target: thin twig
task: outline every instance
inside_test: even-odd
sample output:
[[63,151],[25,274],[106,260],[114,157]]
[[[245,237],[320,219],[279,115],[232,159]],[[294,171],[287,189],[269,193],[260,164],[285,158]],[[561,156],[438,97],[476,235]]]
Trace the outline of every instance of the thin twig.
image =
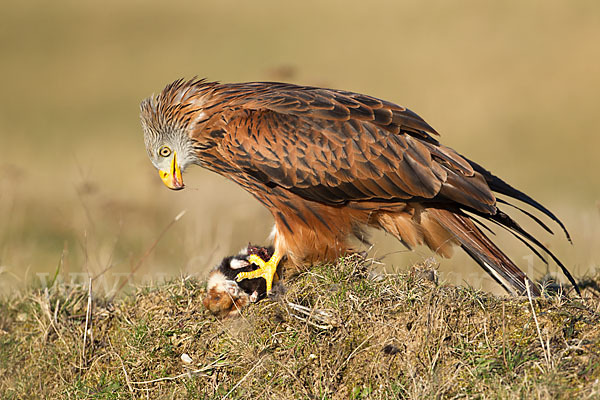
[[229,392],[228,392],[223,396],[221,400],[223,400],[227,398],[248,376],[262,363],[263,358],[264,360],[264,356],[263,356],[236,384],[231,388]]
[[537,332],[543,352],[547,367],[550,368],[550,358],[549,347],[547,350],[541,333],[537,317],[533,303],[530,288],[530,282],[526,279],[526,288],[529,301],[532,311]]
[[369,341],[374,335],[375,334],[371,334],[364,340],[355,348],[341,365],[340,365],[332,376],[337,376],[341,369],[345,367],[345,366],[356,353],[361,349],[363,345]]
[[117,293],[119,293],[131,278],[142,265],[152,252],[162,238],[171,227],[180,219],[185,215],[186,211],[187,210],[183,210],[173,219],[167,225],[160,233],[156,239],[146,251],[131,270],[128,279],[124,280],[119,286],[115,292],[112,296],[110,300],[114,299]]
[[222,360],[225,356],[221,356],[221,357],[214,361],[208,365],[196,370],[191,370],[176,376],[168,377],[164,377],[146,381],[133,381],[129,383],[136,385],[140,385],[154,383],[164,381],[170,381],[179,379],[184,377],[188,377],[208,371],[218,366],[222,366],[229,365],[226,363],[217,365],[218,362]]
[[506,358],[506,345],[505,324],[505,303],[503,300],[502,305],[502,348],[503,360],[505,368],[508,368],[508,366]]
[[57,320],[58,314],[58,312],[60,304],[60,299],[57,299],[54,312],[54,323],[57,324],[58,324],[58,318]]
[[131,393],[133,394],[134,392],[130,379],[125,367],[123,360],[120,355],[116,352],[109,336],[108,341],[109,343],[114,355],[119,359],[122,369],[124,373],[125,379],[130,392]]
[[122,232],[123,225],[121,219],[119,222],[119,230],[114,241],[114,243],[107,262],[105,268],[96,274],[93,278],[94,281],[103,275],[115,265],[112,263],[115,251],[116,251],[117,245],[121,236]]
[[90,321],[92,302],[92,278],[90,275],[89,282],[88,293],[88,297],[86,313],[86,318],[85,322],[82,349],[82,358],[81,363],[82,369],[86,363],[86,359],[85,355],[86,349],[87,334],[88,328],[88,322],[90,322],[90,328],[91,326],[91,321]]
[[[44,297],[46,301],[44,302],[38,298],[33,299],[40,305],[40,309],[44,311],[49,321],[50,325],[45,328],[44,341],[45,341],[49,333],[50,327],[53,329],[66,348],[68,346],[62,335],[58,329],[54,321],[52,314],[50,310],[50,300],[47,286],[44,290]],[[39,324],[43,327],[43,325],[37,316],[34,314]]]
[[[309,324],[310,325],[320,329],[327,330],[332,329],[341,323],[335,315],[328,311],[316,309],[317,308],[312,309],[298,304],[292,303],[288,301],[287,306],[300,314],[289,313],[294,317]],[[320,323],[326,324],[324,325],[318,323]]]

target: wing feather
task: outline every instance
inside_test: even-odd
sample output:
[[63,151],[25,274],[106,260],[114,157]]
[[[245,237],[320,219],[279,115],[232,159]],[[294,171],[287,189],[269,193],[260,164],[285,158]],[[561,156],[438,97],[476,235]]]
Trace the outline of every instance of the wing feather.
[[[479,165],[438,142],[435,138],[437,132],[420,117],[409,109],[370,96],[344,91],[278,83],[253,83],[220,85],[220,96],[227,94],[229,107],[251,112],[244,114],[245,120],[260,119],[246,137],[237,136],[224,145],[231,158],[241,158],[266,175],[275,184],[291,189],[307,198],[335,204],[351,201],[430,199],[434,201],[450,201],[490,216],[496,213],[494,191],[527,203],[545,214],[561,226],[570,240],[569,236],[561,221],[544,207],[519,190],[513,188]],[[317,196],[313,194],[328,187],[337,187],[341,190]],[[263,154],[260,149],[265,146],[270,148],[269,154]],[[274,168],[278,168],[283,171],[271,175]],[[283,146],[281,137],[287,140]]]
[[235,164],[237,157],[241,157],[273,184],[281,186],[307,199],[338,205],[350,201],[433,199],[441,193],[460,203],[478,210],[489,212],[496,200],[484,180],[474,176],[470,163],[452,150],[441,145],[431,136],[438,133],[415,113],[403,107],[368,96],[341,91],[283,84],[256,83],[243,86],[229,85],[237,91],[226,90],[227,95],[235,97],[230,101],[230,107],[240,110],[232,116],[227,128],[241,132],[248,131],[246,135],[236,135],[235,141],[224,138],[221,144],[225,155]]

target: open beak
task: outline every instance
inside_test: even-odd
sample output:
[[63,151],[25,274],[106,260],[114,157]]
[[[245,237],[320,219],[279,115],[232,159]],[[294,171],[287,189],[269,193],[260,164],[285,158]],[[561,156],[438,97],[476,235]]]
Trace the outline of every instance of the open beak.
[[170,169],[167,173],[166,171],[159,170],[160,177],[165,185],[169,188],[173,190],[180,190],[184,188],[184,185],[180,168],[176,160],[176,154],[174,151]]

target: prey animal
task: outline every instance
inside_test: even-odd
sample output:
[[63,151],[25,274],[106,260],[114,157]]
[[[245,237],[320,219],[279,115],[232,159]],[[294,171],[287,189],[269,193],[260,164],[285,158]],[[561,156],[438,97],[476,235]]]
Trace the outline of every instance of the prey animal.
[[548,257],[555,261],[576,289],[575,281],[565,266],[535,237],[523,228],[501,208],[521,211],[548,232],[553,232],[534,212],[539,212],[559,225],[570,240],[564,225],[552,212],[523,192],[515,188],[480,165],[441,143],[435,130],[413,111],[388,101],[353,92],[283,83],[259,82],[225,84],[200,80],[178,80],[166,86],[158,96],[145,99],[141,105],[141,119],[147,152],[165,185],[174,190],[184,189],[182,172],[191,165],[198,165],[232,180],[251,194],[270,211],[274,219],[274,252],[267,262],[252,254],[248,261],[260,266],[257,270],[237,273],[236,280],[264,278],[269,293],[280,260],[285,256],[293,266],[335,261],[339,256],[352,251],[350,237],[363,238],[365,228],[381,229],[393,235],[409,248],[424,244],[441,256],[450,257],[454,247],[460,247],[511,294],[520,295],[529,291],[534,295],[540,295],[539,289],[488,236],[490,229],[486,224],[506,229],[544,260]]
[[257,246],[249,245],[238,254],[226,257],[209,273],[207,285],[207,295],[203,300],[203,306],[213,314],[219,317],[228,317],[238,314],[242,308],[251,303],[257,302],[265,297],[267,293],[265,280],[261,278],[246,279],[236,283],[235,277],[241,272],[250,272],[259,268],[257,265],[250,263],[249,258],[252,254],[267,262],[271,257],[273,253],[273,248],[268,248]]

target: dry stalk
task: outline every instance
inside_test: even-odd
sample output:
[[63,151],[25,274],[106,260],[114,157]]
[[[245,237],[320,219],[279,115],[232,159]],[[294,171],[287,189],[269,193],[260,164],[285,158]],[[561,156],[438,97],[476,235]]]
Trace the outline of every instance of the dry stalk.
[[153,243],[150,246],[138,261],[132,269],[127,279],[122,282],[117,289],[110,299],[112,301],[114,298],[123,288],[131,278],[143,264],[147,258],[148,258],[159,242],[170,228],[179,220],[185,215],[186,211],[187,210],[183,210],[172,219],[160,233]]
[[526,286],[528,298],[531,308],[538,336],[542,349],[546,363],[547,368],[551,368],[551,356],[549,346],[546,348],[541,332],[536,313],[533,303],[530,288],[530,283],[527,279]]
[[92,303],[92,277],[90,276],[89,280],[87,305],[86,312],[86,317],[84,329],[83,341],[82,346],[81,367],[83,368],[86,363],[86,346],[88,327],[89,322],[91,330],[91,320],[90,322]]
[[363,345],[367,343],[374,335],[375,334],[371,334],[358,345],[349,355],[338,367],[335,372],[332,376],[337,376],[340,372],[358,351],[362,349]]
[[44,290],[44,297],[46,301],[43,301],[39,298],[35,298],[35,301],[39,304],[40,308],[48,318],[50,325],[45,328],[41,321],[35,314],[33,314],[45,333],[44,336],[44,343],[46,340],[51,326],[63,344],[68,347],[66,342],[54,321],[53,315],[50,310],[50,300],[47,286]]
[[506,303],[502,302],[502,350],[504,366],[507,367],[508,365],[506,358],[506,340],[505,317],[506,319],[505,310],[505,304]]
[[222,398],[222,400],[226,399],[231,393],[235,391],[244,380],[260,365],[261,365],[264,358],[264,356],[259,359],[259,361],[238,381]]
[[[186,377],[190,377],[194,375],[197,375],[202,373],[213,369],[217,367],[230,365],[227,363],[218,364],[225,356],[223,355],[217,359],[209,364],[201,368],[195,370],[191,370],[181,374],[175,376],[169,377],[164,377],[146,381],[131,381],[130,383],[134,385],[141,385],[155,383],[165,381],[171,381]],[[257,364],[248,372],[250,372],[259,364]],[[262,361],[262,359],[258,362]]]
[[109,337],[108,340],[110,346],[113,351],[112,352],[118,359],[120,362],[125,378],[128,388],[132,395],[134,391],[132,385],[131,386],[131,381],[128,374],[124,364],[123,360],[120,355],[116,352]]
[[339,319],[332,313],[328,311],[316,309],[317,308],[312,309],[298,304],[292,303],[288,301],[287,306],[299,314],[289,313],[295,318],[305,322],[314,327],[325,330],[329,330],[340,325]]

